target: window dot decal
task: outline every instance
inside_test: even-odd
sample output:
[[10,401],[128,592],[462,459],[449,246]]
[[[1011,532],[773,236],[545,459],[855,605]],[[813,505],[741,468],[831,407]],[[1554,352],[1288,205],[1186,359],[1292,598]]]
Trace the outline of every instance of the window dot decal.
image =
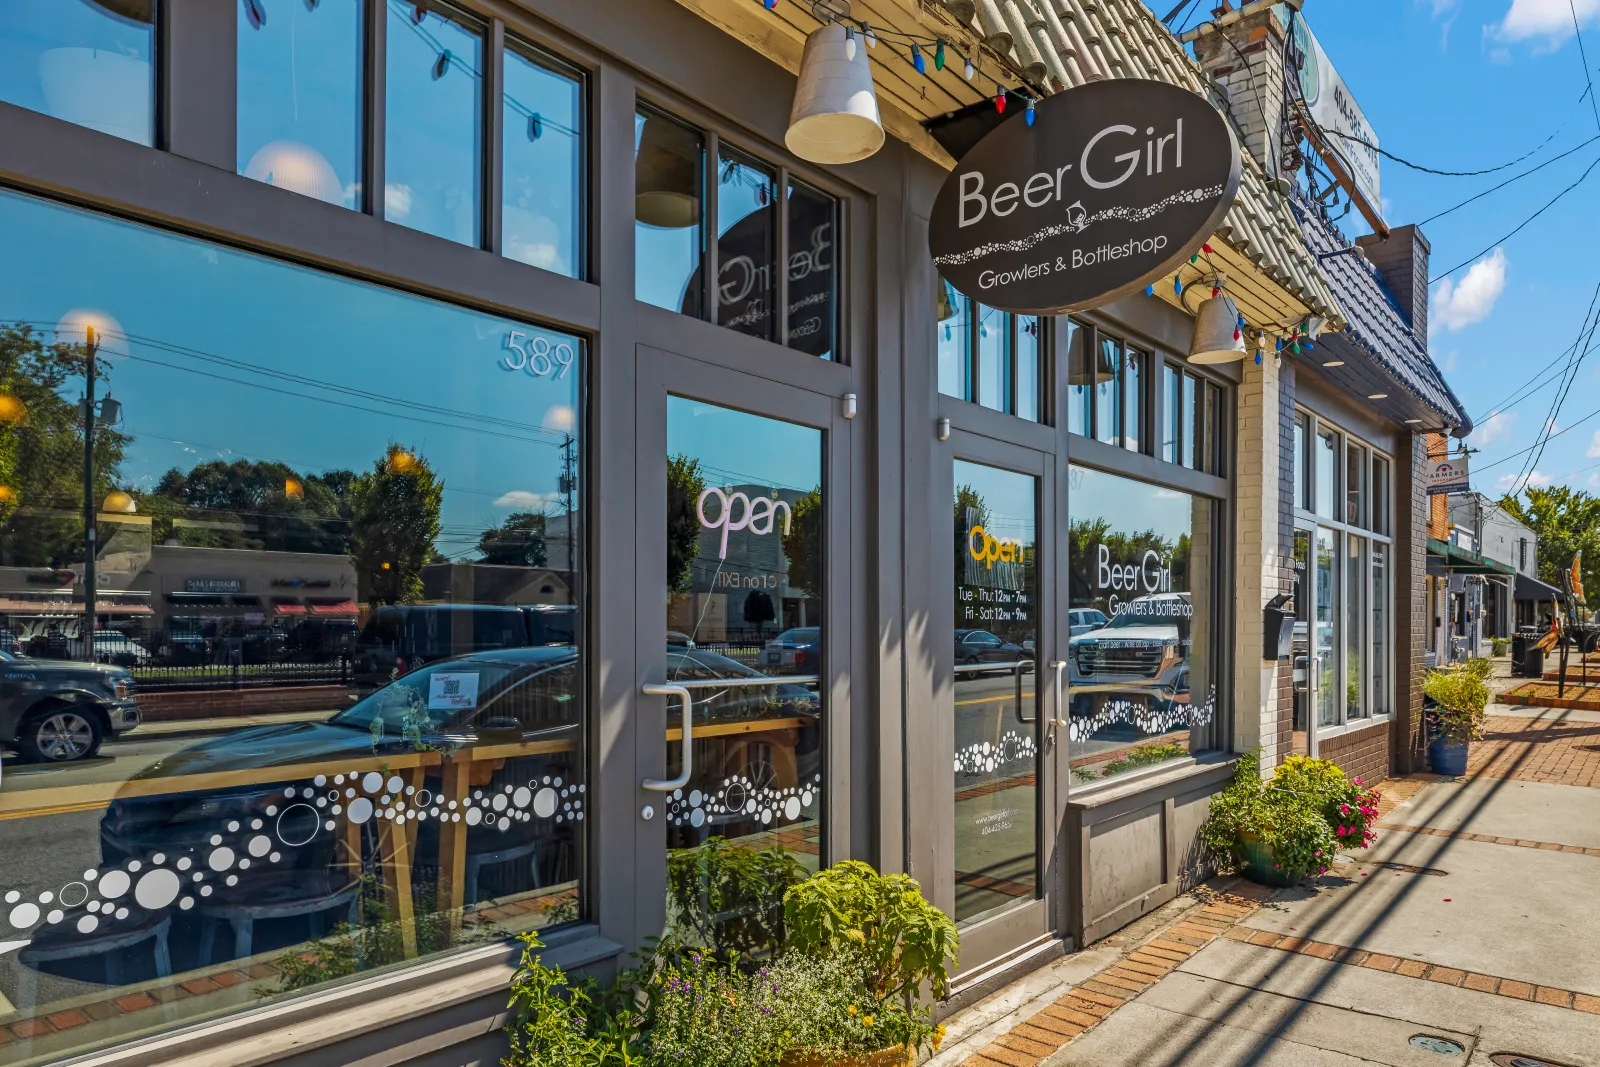
[[329,820],[324,823],[324,829],[328,831],[333,831],[336,826],[335,821]]
[[334,777],[333,781],[335,785],[342,785],[345,780],[345,776],[342,774],[338,774]]
[[480,808],[474,807],[469,809],[466,815],[466,821],[469,826],[478,826],[483,820],[483,814]]
[[105,898],[114,900],[120,897],[128,891],[132,884],[129,875],[121,870],[113,870],[105,875],[100,881],[99,890]]
[[87,935],[95,931],[99,925],[99,919],[94,915],[84,915],[77,921],[76,928],[79,933]]
[[151,860],[152,863],[159,866],[165,863],[167,858],[164,853],[156,853]]
[[346,799],[352,799],[356,797],[357,793],[354,788],[346,788],[344,795]]
[[496,824],[501,831],[506,831],[510,825],[510,820],[505,817],[501,817]]
[[167,907],[173,903],[179,895],[181,887],[179,879],[175,873],[163,868],[156,868],[141,877],[134,890],[134,899],[143,908],[154,911]]
[[223,842],[223,838],[219,835],[214,835],[209,839],[209,843],[213,846],[220,846]]
[[137,873],[142,867],[142,863],[138,860],[132,860],[126,865],[129,872]]
[[331,814],[338,816],[343,810],[341,805],[335,804],[330,809]]
[[40,894],[38,899],[40,904],[48,904],[54,902],[54,894],[48,890]]
[[54,909],[46,915],[46,922],[52,925],[60,924],[65,918],[65,912],[60,909]]
[[696,807],[691,812],[689,818],[691,825],[696,828],[701,827],[705,821],[705,813],[702,808]]
[[505,811],[508,805],[508,799],[504,793],[495,795],[492,801],[492,806],[495,811],[500,812]]
[[238,867],[242,870],[248,869],[251,865],[251,860],[248,858],[240,858],[238,862]]
[[250,828],[257,831],[261,830],[264,825],[262,819],[251,819]]
[[449,818],[453,822],[461,822],[462,816],[458,813],[452,813]]
[[275,816],[278,811],[277,805],[269,805],[264,813],[269,817]]
[[317,774],[313,780],[314,786],[321,787],[325,785],[327,781],[326,775],[321,774]]
[[59,896],[59,901],[64,907],[71,908],[83,905],[89,899],[89,890],[87,885],[81,882],[72,882],[63,887]]
[[116,920],[125,920],[130,913],[128,909],[124,907],[120,907],[116,909],[115,916]]
[[28,929],[35,925],[40,917],[40,909],[30,901],[17,906],[9,913],[8,920],[11,926],[19,930]]
[[382,775],[374,771],[366,774],[361,780],[361,788],[363,792],[370,794],[379,794],[384,786],[384,779]]
[[15,904],[21,897],[21,893],[16,890],[11,890],[6,893],[4,899],[7,904]]
[[351,823],[364,824],[373,816],[373,805],[371,800],[365,797],[360,797],[351,802],[348,811],[348,817]]
[[92,900],[85,906],[89,912],[98,912],[101,908],[101,902],[96,900]]
[[213,890],[210,885],[200,886],[199,892],[202,897],[208,897],[212,895]]
[[186,911],[192,909],[195,903],[194,899],[190,897],[183,897],[179,902],[180,909]]
[[239,880],[237,875],[229,874],[226,879],[226,885],[231,887],[237,885]]
[[449,810],[454,811],[458,806],[457,801],[453,800],[450,800],[447,806]]
[[271,851],[272,844],[270,839],[264,835],[256,835],[249,840],[246,847],[251,856],[259,858]]
[[525,808],[530,803],[533,795],[530,790],[525,787],[520,787],[515,790],[512,799],[512,804],[518,808]]
[[407,785],[404,791],[405,795],[410,796],[416,793],[416,787],[411,785]]
[[205,877],[203,873],[197,871],[192,876],[192,882],[199,883],[203,881]]
[[87,882],[97,880],[99,872],[96,870],[86,870],[82,878]]
[[285,789],[284,794],[286,798],[292,798],[296,796],[297,792],[295,787],[291,786]]
[[483,791],[480,789],[475,789],[472,795],[475,800],[483,798]]
[[386,793],[379,797],[377,804],[386,807],[391,804],[391,797]]
[[282,855],[278,852],[275,851],[270,853],[268,858],[269,862],[276,863],[280,861]]
[[329,802],[327,798],[323,797],[318,797],[316,803],[319,808],[326,808]]
[[[207,858],[207,864],[213,871],[222,872],[228,870],[235,863],[235,854],[231,848],[221,847],[213,851]],[[102,892],[106,891],[102,884]]]
[[241,828],[241,824],[237,820],[233,821],[230,821],[227,825],[228,832],[233,833],[237,833]]
[[533,800],[533,812],[541,818],[548,818],[555,813],[557,802],[557,795],[553,789],[546,787],[539,790]]
[[799,798],[791,795],[784,803],[784,815],[786,819],[793,820],[798,819],[801,812],[801,804]]

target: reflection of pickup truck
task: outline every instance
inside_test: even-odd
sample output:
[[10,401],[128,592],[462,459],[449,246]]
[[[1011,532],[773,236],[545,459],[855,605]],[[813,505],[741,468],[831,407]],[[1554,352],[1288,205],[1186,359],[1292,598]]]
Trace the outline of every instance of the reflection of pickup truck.
[[27,760],[38,762],[68,762],[93,756],[107,737],[131,731],[140,722],[131,673],[122,667],[62,660],[27,659],[0,653],[0,743],[15,745]]
[[1070,638],[1068,660],[1073,714],[1090,715],[1109,699],[1118,697],[1163,707],[1189,691],[1186,639],[1190,629],[1192,611],[1188,593],[1162,593],[1127,601],[1105,626]]

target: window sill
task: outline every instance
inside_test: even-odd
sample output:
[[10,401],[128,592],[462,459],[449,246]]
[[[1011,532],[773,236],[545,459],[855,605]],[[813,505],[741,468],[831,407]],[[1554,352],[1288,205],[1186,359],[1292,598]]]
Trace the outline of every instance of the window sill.
[[1071,790],[1068,797],[1068,805],[1083,808],[1093,808],[1186,778],[1197,776],[1224,766],[1231,767],[1237,757],[1232,754],[1218,751],[1179,759],[1170,763],[1134,771],[1114,779]]
[[[487,995],[505,994],[521,951],[516,946],[499,942],[365,979],[147,1037],[128,1044],[61,1062],[77,1067],[257,1067],[377,1031]],[[599,936],[596,926],[584,924],[549,935],[544,957],[547,962],[571,970],[622,954],[622,946]]]
[[1316,731],[1316,737],[1319,743],[1357,731],[1370,728],[1376,725],[1389,723],[1392,719],[1392,715],[1385,714],[1380,716],[1374,716],[1348,721],[1342,725],[1331,727],[1318,727]]

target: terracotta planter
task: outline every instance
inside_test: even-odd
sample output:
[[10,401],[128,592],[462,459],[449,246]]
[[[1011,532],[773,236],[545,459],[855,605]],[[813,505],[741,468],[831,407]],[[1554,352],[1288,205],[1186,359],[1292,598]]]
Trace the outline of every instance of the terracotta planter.
[[1275,869],[1271,851],[1263,839],[1253,834],[1242,834],[1241,839],[1241,850],[1244,862],[1242,873],[1249,879],[1260,884],[1276,887],[1286,887],[1294,885],[1298,880],[1298,876],[1290,872]]
[[783,1055],[780,1062],[781,1067],[913,1067],[915,1060],[914,1052],[903,1045],[898,1045],[891,1048],[873,1052],[846,1054],[825,1053],[802,1050],[791,1050]]

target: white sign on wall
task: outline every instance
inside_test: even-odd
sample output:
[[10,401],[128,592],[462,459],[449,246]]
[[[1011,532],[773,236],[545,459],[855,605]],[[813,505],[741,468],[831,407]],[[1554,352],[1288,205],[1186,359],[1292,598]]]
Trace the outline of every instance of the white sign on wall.
[[[1377,135],[1310,28],[1303,14],[1293,16],[1294,46],[1305,59],[1298,72],[1301,92],[1312,118],[1324,129],[1343,136],[1330,136],[1327,140],[1349,169],[1361,193],[1375,212],[1381,210],[1379,173],[1380,156],[1375,149],[1348,139],[1355,138],[1372,146],[1380,144]],[[1286,27],[1290,19],[1288,9],[1281,4],[1274,9]]]
[[1468,491],[1470,486],[1467,456],[1463,455],[1455,458],[1429,459],[1426,471],[1426,487],[1428,495],[1448,494]]

